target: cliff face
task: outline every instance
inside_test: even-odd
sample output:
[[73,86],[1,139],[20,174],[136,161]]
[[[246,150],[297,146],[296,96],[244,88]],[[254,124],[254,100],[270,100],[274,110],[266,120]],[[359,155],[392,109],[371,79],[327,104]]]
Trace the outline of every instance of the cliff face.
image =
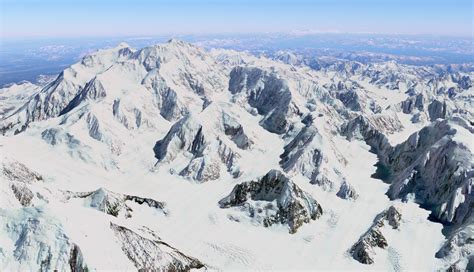
[[303,191],[281,172],[276,170],[271,170],[266,175],[255,181],[246,182],[236,185],[230,194],[218,202],[221,208],[238,207],[250,217],[267,227],[276,223],[287,224],[290,233],[295,233],[300,226],[318,218],[322,215],[323,211],[319,203],[307,193]]

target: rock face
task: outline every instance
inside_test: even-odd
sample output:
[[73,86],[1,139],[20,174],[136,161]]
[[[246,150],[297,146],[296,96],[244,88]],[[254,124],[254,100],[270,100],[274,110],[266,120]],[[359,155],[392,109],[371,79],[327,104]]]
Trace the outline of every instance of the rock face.
[[[191,115],[188,115],[173,125],[165,137],[157,142],[154,148],[155,156],[160,162],[166,162],[170,163],[179,157],[183,157],[188,161],[186,167],[175,170],[182,176],[201,182],[218,179],[221,174],[221,166],[223,165],[230,174],[235,177],[240,174],[239,168],[237,164],[237,159],[241,156],[225,143],[222,139],[216,138],[214,131],[203,124],[200,119]],[[229,125],[230,120],[227,120],[227,133],[235,133],[231,138],[241,144],[242,147],[248,146],[246,138],[241,127],[239,132],[239,127],[233,132]]]
[[289,228],[289,233],[295,233],[302,224],[307,223],[318,218],[322,215],[322,207],[309,194],[303,191],[281,172],[277,170],[271,170],[264,176],[256,181],[246,182],[236,185],[230,194],[218,202],[221,208],[239,207],[258,222],[267,227],[276,223],[287,224]]
[[[83,258],[80,248],[70,240],[70,238],[65,234],[62,226],[57,220],[44,214],[44,212],[34,208],[23,208],[22,212],[12,213],[0,209],[0,228],[2,232],[9,235],[3,238],[11,239],[12,248],[0,244],[0,268],[3,270],[9,270],[22,271],[26,270],[41,271],[87,271],[87,267]],[[8,260],[16,260],[16,262],[11,262]]]
[[28,184],[33,183],[44,180],[43,179],[43,177],[38,173],[30,169],[25,165],[17,161],[9,161],[11,162],[7,162],[3,163],[3,166],[2,171],[4,176],[8,179],[12,181],[20,182]]
[[354,259],[364,264],[370,264],[374,263],[375,252],[373,248],[378,247],[383,249],[387,247],[388,245],[387,241],[382,232],[382,228],[386,223],[395,229],[398,229],[401,219],[401,214],[396,207],[392,206],[377,216],[374,220],[374,222],[367,232],[363,234],[350,250],[350,253]]
[[180,101],[183,99],[178,96],[177,92],[168,86],[165,79],[158,74],[160,73],[155,73],[147,76],[143,81],[144,86],[153,92],[154,103],[160,111],[160,115],[167,120],[172,121],[178,120],[188,114],[189,111],[184,102]]
[[428,109],[429,116],[432,122],[439,118],[443,119],[446,118],[447,112],[447,107],[446,103],[444,103],[438,100],[434,100],[429,104]]
[[471,217],[470,221],[469,221],[463,226],[459,228],[449,235],[447,240],[441,248],[436,254],[436,257],[439,258],[444,259],[449,266],[449,267],[444,268],[453,271],[457,271],[470,270],[474,267],[468,265],[470,261],[471,263],[474,256],[474,217]]
[[186,152],[191,159],[186,167],[180,173],[180,175],[187,176],[191,176],[200,181],[205,181],[217,179],[220,174],[220,170],[219,165],[214,162],[209,161],[208,157],[204,158],[203,153],[207,145],[208,141],[205,137],[203,131],[203,127],[196,119],[191,116],[187,116],[182,119],[171,127],[171,128],[165,137],[157,142],[154,148],[155,156],[160,162],[173,161],[180,153],[182,151]]
[[297,136],[284,147],[284,153],[279,157],[281,158],[280,163],[285,172],[291,172],[296,171],[309,178],[311,183],[316,184],[329,184],[330,188],[332,183],[322,172],[323,155],[322,152],[322,137],[318,132],[316,128],[311,126],[305,126],[297,135]]
[[335,83],[325,85],[338,100],[341,101],[344,106],[344,108],[356,112],[371,114],[376,113],[380,113],[382,110],[375,100],[370,97],[362,86],[355,81],[354,81],[345,78]]
[[232,94],[247,101],[249,105],[257,110],[258,114],[263,115],[264,119],[261,121],[261,125],[270,132],[281,134],[287,131],[289,125],[287,117],[294,110],[291,101],[291,93],[287,84],[283,79],[279,78],[276,74],[270,73],[258,68],[236,67],[230,72],[229,90]]
[[27,206],[31,205],[32,200],[34,197],[33,192],[25,185],[20,184],[12,183],[11,188],[15,196],[22,206]]
[[425,106],[424,105],[425,99],[423,95],[422,94],[419,94],[411,96],[401,103],[402,112],[406,114],[410,114],[411,113],[416,109],[419,111],[423,111]]
[[111,223],[110,227],[121,244],[121,249],[125,254],[134,264],[139,271],[189,271],[192,269],[204,268],[204,266],[199,260],[185,255],[161,240],[156,236],[148,238],[133,231],[125,227]]
[[452,265],[448,268],[456,271],[466,269],[473,258],[473,243],[474,239],[471,228],[474,216],[473,210],[474,200],[474,157],[472,153],[472,140],[474,136],[474,129],[468,122],[461,118],[456,118],[449,120],[439,120],[417,132],[411,135],[408,140],[394,147],[385,159],[385,164],[389,165],[392,172],[390,180],[391,184],[387,194],[392,199],[400,198],[405,199],[414,198],[432,211],[431,217],[445,224],[451,233],[447,235],[448,240],[438,253],[436,257],[443,258]]
[[0,173],[0,177],[3,176],[7,182],[14,196],[19,202],[23,207],[32,206],[34,195],[32,191],[28,186],[37,182],[43,181],[43,177],[38,173],[32,170],[25,165],[15,160],[10,160],[6,159],[2,164],[2,172]]
[[77,198],[84,199],[84,204],[92,208],[116,217],[121,217],[128,218],[132,217],[133,210],[127,203],[127,201],[134,202],[141,205],[145,204],[152,208],[160,210],[166,215],[165,206],[164,202],[159,202],[153,199],[117,193],[112,192],[103,188],[99,188],[97,191],[77,193],[73,192],[65,192],[66,200]]
[[60,115],[66,114],[66,113],[70,111],[76,107],[83,101],[86,99],[96,100],[102,98],[106,97],[106,92],[102,84],[99,79],[98,80],[95,76],[92,80],[87,83],[84,87],[69,103],[60,113]]
[[222,115],[222,123],[224,127],[224,131],[225,135],[229,136],[231,139],[239,148],[244,149],[249,149],[252,144],[252,142],[249,138],[245,133],[243,128],[241,124],[239,124],[237,120],[228,114],[227,114],[223,112]]
[[470,216],[474,199],[473,195],[474,173],[473,167],[474,159],[469,141],[472,141],[474,130],[467,122],[460,118],[451,121],[447,120],[439,121],[410,136],[407,141],[396,146],[386,155],[385,164],[390,167],[392,174],[390,179],[391,185],[387,194],[391,198],[407,198],[409,194],[414,194],[417,200],[430,208],[437,219],[447,223],[462,224]]
[[[393,147],[388,144],[384,135],[367,122],[350,122],[343,132],[352,131],[348,135],[365,140],[378,154],[380,161],[389,174],[387,180],[390,184],[387,194],[392,200],[400,198],[406,200],[413,199],[432,211],[433,218],[447,225],[459,235],[447,236],[451,241],[438,252],[439,256],[450,261],[454,268],[466,269],[468,256],[472,255],[469,244],[462,226],[468,222],[472,221],[474,200],[473,192],[474,188],[474,174],[473,170],[474,160],[472,152],[472,141],[474,129],[470,123],[460,117],[455,117],[443,120],[437,119],[446,117],[444,106],[434,100],[431,104],[430,116],[436,121],[413,134],[404,142]],[[361,249],[363,244],[359,244],[358,249],[362,257],[357,257],[364,262],[370,261],[370,251]],[[456,257],[447,257],[450,250]],[[465,242],[457,243],[460,239]],[[364,120],[360,116],[358,120]],[[459,254],[454,252],[464,252]]]
[[347,199],[356,200],[359,196],[354,187],[345,181],[341,184],[341,185],[339,190],[336,195],[341,198],[343,199]]
[[357,139],[365,141],[374,150],[382,152],[390,147],[388,140],[383,132],[386,131],[395,131],[399,129],[399,124],[393,122],[384,115],[382,115],[367,117],[360,115],[354,119],[345,124],[346,125],[342,128],[341,135],[346,136],[348,140]]

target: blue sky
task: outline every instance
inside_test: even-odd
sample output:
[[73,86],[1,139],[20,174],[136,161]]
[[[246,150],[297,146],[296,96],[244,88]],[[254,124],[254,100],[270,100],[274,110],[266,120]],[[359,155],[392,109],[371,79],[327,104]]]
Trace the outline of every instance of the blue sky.
[[366,32],[396,34],[432,34],[436,35],[473,36],[473,0],[272,0],[129,0],[0,0],[0,34],[2,38],[19,37],[70,37],[93,36],[131,36],[169,34],[247,33],[260,32],[286,32],[294,30],[312,30],[326,32]]

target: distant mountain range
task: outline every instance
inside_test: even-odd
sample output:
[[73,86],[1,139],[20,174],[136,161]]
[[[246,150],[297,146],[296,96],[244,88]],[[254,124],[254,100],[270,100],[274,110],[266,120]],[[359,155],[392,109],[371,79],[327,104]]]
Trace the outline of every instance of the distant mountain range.
[[[474,49],[474,45],[471,38],[403,35],[332,33],[320,33],[308,31],[294,31],[289,33],[250,34],[178,35],[177,38],[187,41],[208,49],[213,48],[219,48],[246,51],[256,55],[272,56],[282,51],[290,52],[305,58],[334,57],[346,60],[352,60],[366,63],[371,62],[381,62],[393,60],[403,64],[420,65],[455,64],[453,69],[461,69],[465,71],[474,71],[472,53]],[[165,42],[169,36],[99,38],[59,38],[17,39],[3,40],[0,52],[0,86],[22,80],[37,81],[40,75],[56,75],[68,66],[78,61],[85,55],[101,48],[111,48],[124,41],[138,48],[152,44]]]

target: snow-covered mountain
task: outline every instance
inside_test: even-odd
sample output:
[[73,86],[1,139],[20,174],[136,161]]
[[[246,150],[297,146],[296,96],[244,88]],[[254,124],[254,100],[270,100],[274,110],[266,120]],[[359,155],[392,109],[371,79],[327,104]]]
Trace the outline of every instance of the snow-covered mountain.
[[93,53],[66,69],[53,80],[40,85],[25,82],[0,89],[0,193],[0,270],[169,270],[178,271],[196,269],[225,270],[269,269],[284,270],[310,269],[401,270],[474,269],[473,229],[474,183],[473,164],[474,74],[422,66],[411,66],[390,62],[368,64],[331,58],[311,60],[281,52],[273,59],[222,49],[205,50],[181,41],[171,40],[167,43],[134,50],[125,44]]

